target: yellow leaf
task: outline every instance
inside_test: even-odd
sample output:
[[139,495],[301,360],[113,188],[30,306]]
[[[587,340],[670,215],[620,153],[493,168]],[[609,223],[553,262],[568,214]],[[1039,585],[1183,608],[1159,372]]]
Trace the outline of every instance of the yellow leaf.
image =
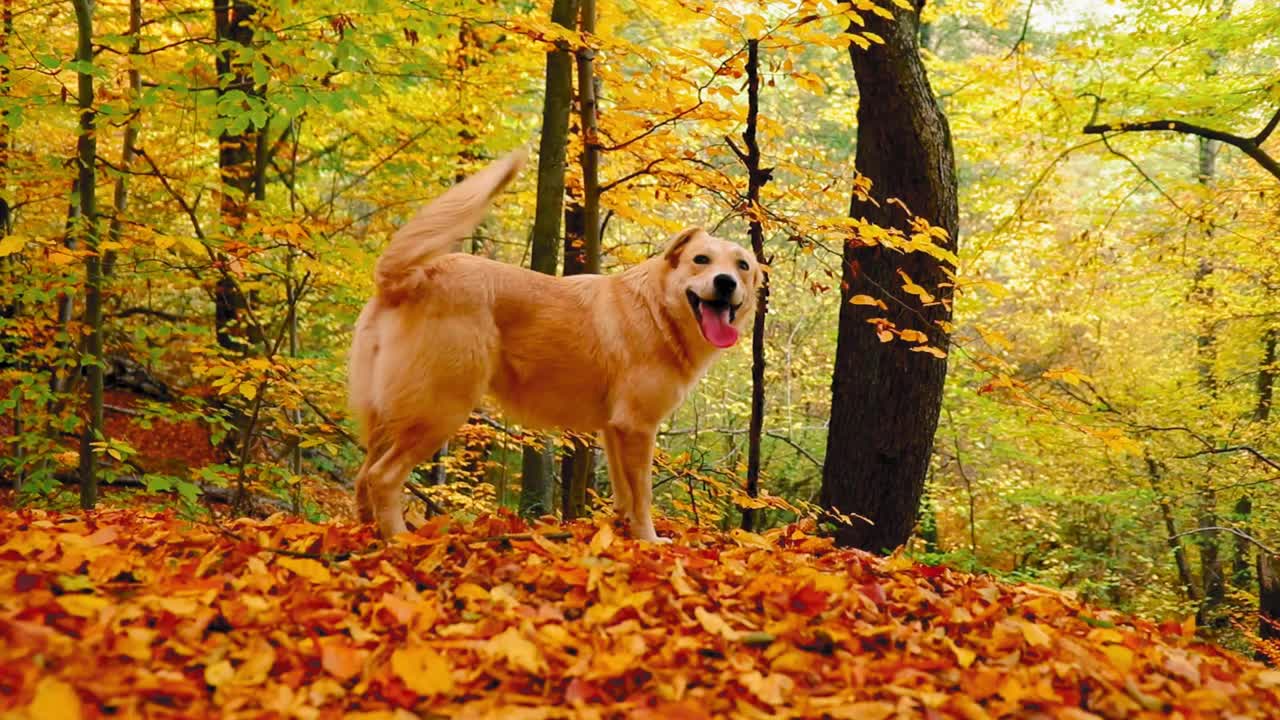
[[971,666],[976,659],[977,656],[975,651],[957,645],[947,637],[946,643],[949,645],[956,657],[958,665],[963,668],[967,668]]
[[756,670],[738,677],[738,681],[762,701],[771,706],[778,706],[784,704],[794,687],[794,682],[789,676],[779,673],[771,673],[766,677]]
[[490,596],[488,590],[474,583],[467,582],[460,585],[455,589],[455,597],[468,600],[487,600]]
[[928,341],[928,337],[925,333],[911,329],[904,329],[899,332],[900,338],[904,341],[911,342],[924,343]]
[[239,391],[247,400],[253,400],[256,398],[258,389],[256,384],[247,382],[239,384]]
[[1051,639],[1049,635],[1040,624],[1033,622],[1020,622],[1020,628],[1022,633],[1027,642],[1034,647],[1048,647],[1051,643]]
[[26,236],[14,234],[0,239],[0,257],[4,257],[18,252],[24,247],[28,240]]
[[48,256],[49,261],[55,265],[65,265],[74,262],[76,258],[75,255],[68,251],[60,248],[56,248]]
[[598,555],[612,544],[615,538],[615,534],[611,524],[607,522],[601,525],[599,529],[590,542],[590,555]]
[[57,598],[58,604],[62,606],[64,610],[72,615],[85,618],[94,616],[102,609],[110,604],[109,600],[101,596],[81,594],[67,594]]
[[38,683],[34,697],[27,709],[28,714],[32,719],[54,718],[61,720],[78,720],[84,715],[80,699],[71,685],[54,676],[45,676]]
[[903,280],[903,289],[908,293],[918,296],[923,303],[933,303],[935,299],[927,290],[913,281],[906,272],[899,269],[898,273]]
[[540,673],[545,668],[546,664],[538,647],[524,636],[515,627],[508,627],[504,632],[490,639],[485,647],[485,652],[489,655],[503,659],[515,669],[534,674]]
[[894,704],[886,701],[868,701],[858,702],[825,710],[826,715],[836,720],[885,720],[895,714],[896,708]]
[[1122,645],[1107,645],[1102,648],[1104,652],[1110,660],[1112,665],[1122,672],[1127,672],[1132,668],[1134,661],[1134,655],[1133,651]]
[[701,607],[695,608],[695,617],[705,631],[711,634],[721,636],[730,641],[735,641],[739,638],[740,634],[737,630],[733,629],[721,616],[716,613],[708,611]]
[[849,300],[850,304],[859,305],[863,305],[880,307],[882,309],[887,309],[887,306],[881,301],[868,295],[862,294],[852,296]]
[[209,685],[216,688],[228,682],[235,676],[235,672],[229,660],[224,659],[206,667],[204,674],[205,682]]
[[1280,687],[1280,670],[1263,670],[1257,674],[1256,679],[1258,687],[1265,688],[1271,688]]
[[157,598],[156,604],[159,608],[168,611],[176,616],[188,616],[194,614],[199,606],[193,598],[187,597],[166,597]]
[[277,564],[289,570],[295,574],[305,578],[314,583],[320,584],[329,583],[333,579],[330,571],[321,563],[313,559],[283,557],[277,560]]
[[932,355],[940,359],[947,357],[946,353],[940,349],[932,346],[926,346],[922,345],[910,348],[911,351],[916,352],[924,352]]
[[677,559],[673,570],[671,574],[671,584],[680,596],[687,596],[695,593],[694,588],[684,568],[682,561]]
[[397,649],[392,655],[391,662],[393,672],[413,691],[424,696],[433,696],[452,692],[454,685],[451,666],[448,660],[430,647],[424,646]]

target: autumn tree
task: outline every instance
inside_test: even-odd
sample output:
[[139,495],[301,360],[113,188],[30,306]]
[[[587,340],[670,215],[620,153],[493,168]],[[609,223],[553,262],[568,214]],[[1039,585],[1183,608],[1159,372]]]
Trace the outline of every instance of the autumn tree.
[[95,449],[102,435],[103,421],[103,368],[102,259],[99,253],[98,210],[96,202],[97,167],[96,114],[94,105],[93,58],[93,5],[91,0],[74,0],[77,29],[77,53],[78,103],[80,110],[80,133],[77,148],[79,207],[86,269],[84,323],[88,330],[88,338],[81,366],[88,383],[87,414],[81,434],[80,483],[80,506],[90,510],[96,505],[98,492],[98,473]]
[[[600,211],[601,189],[599,174],[600,152],[598,124],[597,79],[594,68],[595,51],[588,43],[596,29],[596,0],[579,0],[579,27],[585,43],[575,51],[579,119],[581,186],[579,196],[566,205],[563,276],[588,273],[599,274],[601,267],[601,241],[602,225]],[[591,442],[583,437],[574,434],[562,462],[562,518],[573,519],[587,514],[587,492],[594,469],[596,455]]]
[[[559,242],[564,201],[566,151],[572,95],[573,54],[567,46],[558,45],[547,52],[545,84],[537,175],[537,200],[531,242],[530,266],[534,271],[555,275],[559,257]],[[551,450],[526,445],[523,454],[520,508],[523,513],[540,514],[552,510],[552,481]],[[552,21],[564,28],[574,29],[577,12],[577,0],[555,0],[551,14]]]
[[[874,325],[884,317],[896,327],[914,326],[927,335],[934,348],[946,348],[951,309],[946,266],[932,253],[901,251],[883,244],[853,240],[846,244],[843,255],[842,298],[832,386],[831,415],[821,493],[823,507],[856,517],[836,530],[839,543],[876,552],[904,544],[913,529],[927,471],[947,367],[945,360],[901,342],[883,342]],[[924,3],[917,0],[913,11],[895,7],[890,18],[867,13],[866,29],[884,40],[865,49],[852,44],[849,49],[858,89],[856,169],[871,181],[871,196],[865,199],[855,191],[849,214],[884,228],[895,228],[907,236],[921,231],[917,218],[945,231],[941,246],[954,253],[958,226],[957,183],[949,125],[933,95],[918,48],[919,12]],[[884,305],[852,303],[857,296],[868,296]]]

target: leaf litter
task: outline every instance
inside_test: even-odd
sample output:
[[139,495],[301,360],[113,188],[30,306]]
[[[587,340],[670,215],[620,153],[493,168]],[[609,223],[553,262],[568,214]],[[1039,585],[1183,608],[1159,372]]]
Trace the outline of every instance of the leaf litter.
[[921,565],[901,554],[885,558],[840,548],[797,525],[764,533],[720,532],[669,521],[661,529],[675,541],[663,546],[636,543],[604,520],[532,526],[507,513],[464,524],[439,517],[387,546],[365,525],[308,523],[281,515],[219,527],[184,521],[172,514],[114,510],[78,515],[29,510],[0,512],[0,718],[503,718],[830,718],[840,720],[907,718],[1256,718],[1280,716],[1280,672],[1200,641],[1185,623],[1155,623],[1084,605],[1064,592]]

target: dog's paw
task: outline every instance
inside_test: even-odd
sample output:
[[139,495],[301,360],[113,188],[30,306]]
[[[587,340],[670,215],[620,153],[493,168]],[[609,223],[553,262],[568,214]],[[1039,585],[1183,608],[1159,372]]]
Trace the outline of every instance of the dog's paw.
[[647,533],[642,532],[633,534],[635,539],[643,542],[647,542],[655,544],[669,544],[673,541],[669,538],[657,535],[655,531],[651,530]]

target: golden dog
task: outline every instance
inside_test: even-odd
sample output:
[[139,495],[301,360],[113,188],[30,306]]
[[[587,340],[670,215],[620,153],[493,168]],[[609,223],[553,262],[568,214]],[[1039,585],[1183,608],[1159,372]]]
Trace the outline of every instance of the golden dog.
[[409,472],[439,449],[466,420],[488,391],[510,416],[529,427],[557,427],[602,434],[616,508],[636,538],[664,543],[652,525],[651,467],[658,425],[679,405],[722,348],[732,346],[753,315],[761,270],[749,251],[693,227],[674,236],[661,254],[616,275],[556,277],[453,251],[454,244],[475,231],[493,198],[518,172],[526,156],[516,151],[446,191],[397,232],[375,267],[376,294],[358,317],[349,360],[349,397],[368,454],[355,479],[361,521],[375,521],[386,539],[406,530],[401,505],[403,485]]

